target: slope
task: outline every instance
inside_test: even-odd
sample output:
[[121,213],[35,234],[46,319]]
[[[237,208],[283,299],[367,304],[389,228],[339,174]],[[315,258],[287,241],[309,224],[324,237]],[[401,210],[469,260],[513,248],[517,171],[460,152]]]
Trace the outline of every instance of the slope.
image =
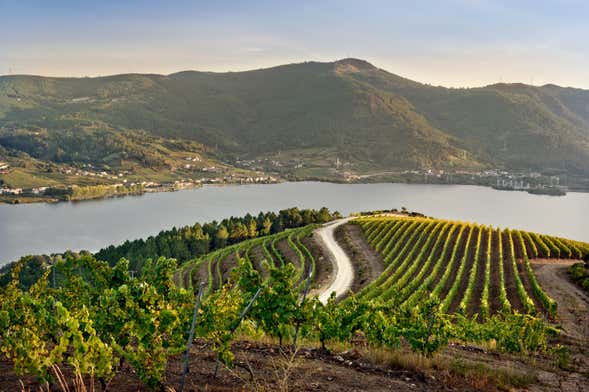
[[167,75],[142,75],[130,74],[96,78],[46,78],[34,76],[0,76],[0,132],[4,133],[20,129],[39,129],[54,132],[75,131],[82,124],[98,122],[118,131],[143,130],[160,137],[194,140],[203,144],[210,153],[226,159],[267,157],[290,151],[305,152],[316,159],[332,153],[356,165],[359,170],[365,165],[388,169],[425,168],[469,168],[496,167],[567,172],[584,176],[589,174],[589,91],[554,86],[500,85],[469,89],[450,89],[420,84],[379,69],[362,60],[346,59],[329,63],[307,62],[251,71],[220,73],[188,71]]

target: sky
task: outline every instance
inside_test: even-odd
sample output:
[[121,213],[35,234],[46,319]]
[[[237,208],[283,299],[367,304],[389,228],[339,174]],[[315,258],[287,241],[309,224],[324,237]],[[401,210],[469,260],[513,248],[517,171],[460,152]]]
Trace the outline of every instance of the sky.
[[131,72],[166,74],[188,69],[217,72],[246,70],[304,61],[331,61],[348,57],[365,59],[380,68],[420,82],[451,87],[470,87],[502,82],[520,82],[537,85],[550,83],[589,89],[589,0],[354,0],[269,0],[233,1],[77,0],[0,0],[0,74],[33,74],[51,76],[92,76]]

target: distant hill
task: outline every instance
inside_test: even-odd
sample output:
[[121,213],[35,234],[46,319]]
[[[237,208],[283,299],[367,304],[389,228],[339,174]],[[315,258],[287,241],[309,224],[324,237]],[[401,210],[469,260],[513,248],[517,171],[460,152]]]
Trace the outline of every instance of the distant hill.
[[[540,87],[518,84],[498,84],[480,88],[452,89],[421,84],[384,71],[362,60],[346,59],[330,63],[308,62],[244,72],[217,73],[188,71],[169,75],[129,74],[92,78],[53,78],[33,76],[0,76],[0,151],[20,151],[42,160],[67,159],[81,159],[74,151],[81,132],[91,133],[95,144],[111,144],[120,156],[119,137],[127,132],[143,131],[164,139],[185,139],[198,142],[205,151],[222,158],[248,157],[255,158],[283,154],[317,160],[328,155],[353,162],[360,172],[365,167],[385,169],[440,168],[469,169],[492,167],[549,171],[589,177],[589,91],[548,85]],[[151,156],[130,141],[132,149],[147,157]],[[71,146],[67,151],[56,151],[60,143]],[[86,145],[82,155],[93,149]],[[110,154],[102,148],[101,155]]]

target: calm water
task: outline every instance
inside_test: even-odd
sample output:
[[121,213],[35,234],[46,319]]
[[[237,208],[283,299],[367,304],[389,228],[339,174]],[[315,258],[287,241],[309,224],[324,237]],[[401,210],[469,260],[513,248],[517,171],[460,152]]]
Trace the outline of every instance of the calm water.
[[589,193],[570,193],[564,197],[536,196],[521,192],[508,192],[473,186],[387,184],[337,184],[306,182],[271,185],[210,186],[199,189],[170,193],[155,193],[142,196],[74,203],[13,205],[0,205],[0,263],[14,260],[25,254],[36,254],[85,249],[95,251],[107,245],[158,233],[162,229],[227,217],[280,209],[295,206],[310,208],[328,207],[346,214],[355,211],[405,207],[436,217],[465,220],[497,226],[530,230],[589,242]]

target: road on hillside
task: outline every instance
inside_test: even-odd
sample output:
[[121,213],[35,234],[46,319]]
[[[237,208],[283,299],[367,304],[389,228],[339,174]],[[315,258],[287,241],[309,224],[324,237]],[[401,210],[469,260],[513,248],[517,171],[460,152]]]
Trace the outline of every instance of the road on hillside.
[[354,270],[351,260],[335,239],[334,232],[336,228],[350,221],[354,217],[350,217],[331,222],[323,226],[315,231],[319,239],[324,245],[327,250],[330,254],[329,258],[333,265],[333,272],[330,284],[319,295],[319,300],[323,303],[327,302],[332,292],[336,292],[336,297],[344,296],[351,287],[354,277]]
[[557,315],[563,329],[564,334],[587,341],[589,335],[589,297],[575,284],[570,281],[567,272],[569,266],[580,261],[562,260],[546,260],[539,259],[532,260],[535,274],[540,284],[544,289],[558,304]]

